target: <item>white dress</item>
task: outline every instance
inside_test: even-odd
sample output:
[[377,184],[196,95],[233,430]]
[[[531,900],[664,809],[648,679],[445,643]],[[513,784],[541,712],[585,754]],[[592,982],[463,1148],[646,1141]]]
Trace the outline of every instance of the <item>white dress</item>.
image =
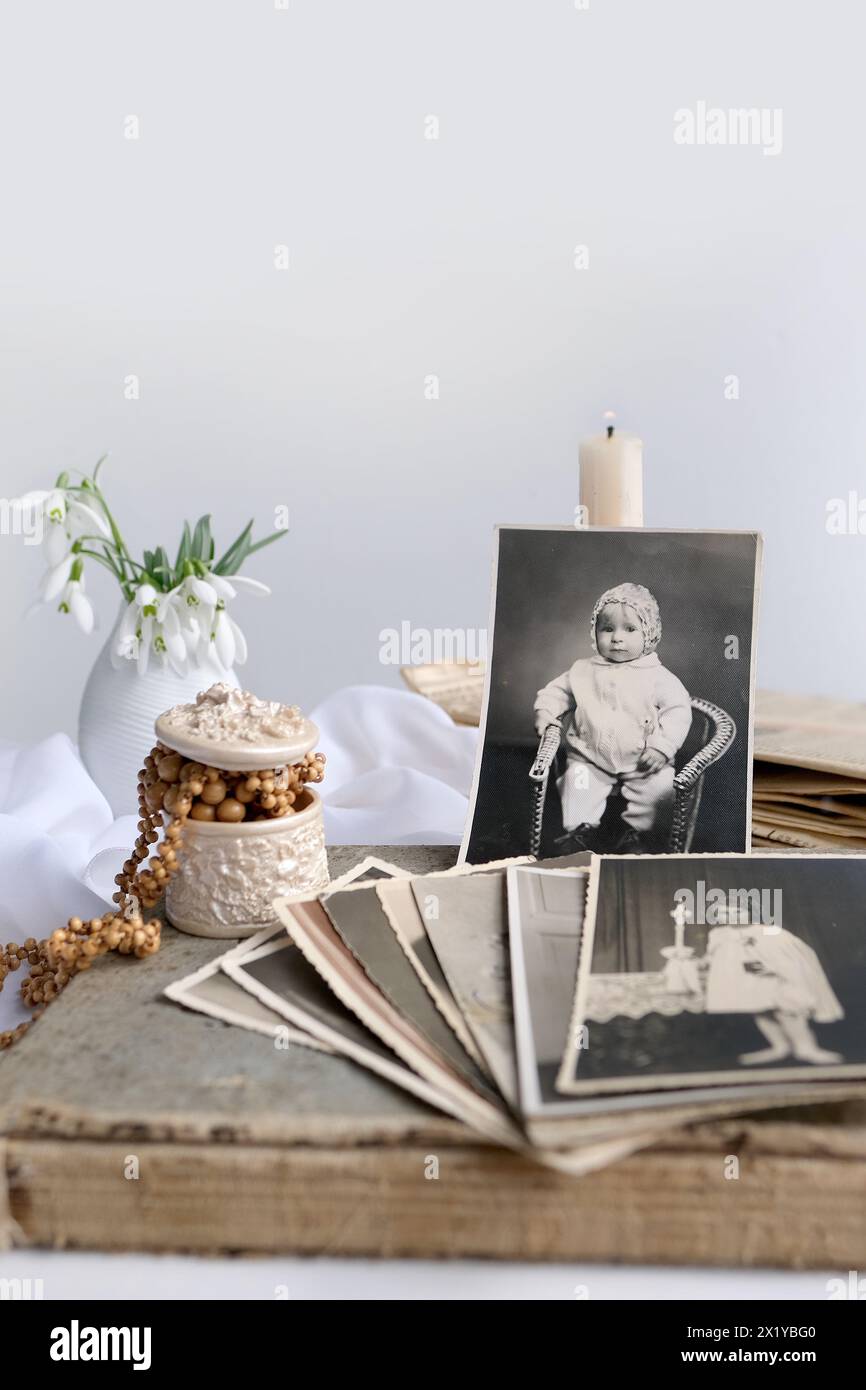
[[709,965],[706,986],[706,1008],[709,1013],[756,1013],[777,1010],[803,1014],[819,1022],[834,1022],[844,1017],[844,1012],[831,987],[815,951],[795,935],[782,928],[767,928],[760,925],[720,926],[710,929],[707,950]]

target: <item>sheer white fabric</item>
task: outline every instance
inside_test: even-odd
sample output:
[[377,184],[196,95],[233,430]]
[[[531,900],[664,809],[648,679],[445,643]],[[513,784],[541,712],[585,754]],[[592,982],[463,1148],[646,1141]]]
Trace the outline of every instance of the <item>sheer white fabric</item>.
[[[325,780],[321,787],[328,844],[457,844],[461,840],[472,776],[477,730],[457,725],[441,709],[423,697],[398,690],[365,686],[338,690],[310,714],[320,730],[319,746],[328,758]],[[0,745],[0,938],[5,942],[45,937],[71,915],[100,916],[111,903],[115,878],[137,835],[135,816],[114,819],[107,802],[84,769],[68,736],[55,734],[32,746]],[[0,996],[0,1028],[29,1016],[18,1002],[13,974]]]

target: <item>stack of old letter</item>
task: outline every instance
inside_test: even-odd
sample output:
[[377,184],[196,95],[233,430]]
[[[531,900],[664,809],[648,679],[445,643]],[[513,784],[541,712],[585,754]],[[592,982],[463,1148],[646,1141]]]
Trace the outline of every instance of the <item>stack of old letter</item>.
[[177,1003],[274,1037],[277,1045],[310,1047],[341,1055],[465,1123],[480,1136],[566,1172],[581,1173],[608,1163],[696,1120],[808,1102],[833,1101],[866,1094],[866,1024],[862,1007],[866,965],[862,928],[866,862],[850,856],[801,855],[604,857],[498,863],[415,876],[377,859],[367,859],[316,899],[277,899],[279,921],[166,991]]
[[866,852],[866,706],[824,698],[761,694],[758,699],[754,746],[753,837],[754,845],[787,845],[802,849]]

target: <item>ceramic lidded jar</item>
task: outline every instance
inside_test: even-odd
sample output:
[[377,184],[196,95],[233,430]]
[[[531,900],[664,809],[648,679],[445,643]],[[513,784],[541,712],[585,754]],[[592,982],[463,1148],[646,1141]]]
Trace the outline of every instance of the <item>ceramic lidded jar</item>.
[[[321,802],[313,788],[305,784],[289,815],[227,823],[186,818],[177,869],[166,889],[166,916],[175,927],[191,934],[216,938],[238,938],[250,935],[277,921],[271,902],[276,896],[315,894],[327,887],[329,880]],[[313,750],[319,738],[318,728],[295,707],[264,701],[223,684],[199,694],[194,704],[176,706],[156,719],[155,732],[160,743],[189,760],[237,774],[292,766]]]

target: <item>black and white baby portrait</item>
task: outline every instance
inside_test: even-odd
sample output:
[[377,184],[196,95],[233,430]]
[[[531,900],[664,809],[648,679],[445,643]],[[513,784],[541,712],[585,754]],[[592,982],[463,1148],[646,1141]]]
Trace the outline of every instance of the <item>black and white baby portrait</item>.
[[461,853],[469,863],[528,852],[554,857],[587,849],[599,853],[743,852],[749,848],[754,640],[762,539],[755,533],[499,527],[486,696],[468,827]]

